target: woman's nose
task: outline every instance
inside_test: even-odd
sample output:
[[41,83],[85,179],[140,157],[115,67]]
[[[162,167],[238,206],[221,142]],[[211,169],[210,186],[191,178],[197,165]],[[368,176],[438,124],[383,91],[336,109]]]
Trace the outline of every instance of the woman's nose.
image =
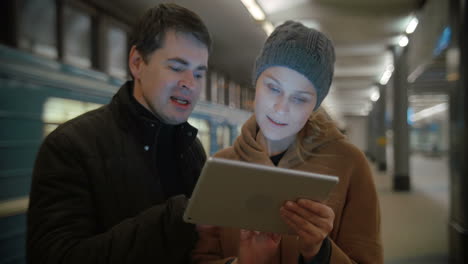
[[289,112],[289,106],[287,102],[288,101],[283,98],[280,98],[275,102],[274,109],[277,113],[285,113]]

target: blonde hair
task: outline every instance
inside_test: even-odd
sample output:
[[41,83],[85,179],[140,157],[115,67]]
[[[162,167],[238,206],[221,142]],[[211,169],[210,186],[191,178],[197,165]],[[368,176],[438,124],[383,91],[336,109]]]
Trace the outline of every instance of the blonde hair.
[[[303,162],[309,156],[316,156],[319,154],[315,154],[311,151],[306,149],[306,145],[311,143],[324,136],[330,126],[333,122],[327,112],[321,107],[316,111],[312,112],[303,128],[298,132],[295,142],[296,150],[298,156]],[[317,118],[321,115],[327,118]]]

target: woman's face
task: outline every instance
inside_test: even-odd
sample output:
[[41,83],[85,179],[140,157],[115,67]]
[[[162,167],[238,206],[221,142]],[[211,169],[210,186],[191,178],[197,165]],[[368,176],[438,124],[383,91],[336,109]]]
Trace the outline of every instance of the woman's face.
[[275,66],[266,69],[259,77],[256,83],[255,110],[256,119],[266,139],[273,141],[277,141],[293,139],[296,135],[303,127],[312,113],[317,101],[316,90],[312,83],[303,75],[294,70],[281,66]]

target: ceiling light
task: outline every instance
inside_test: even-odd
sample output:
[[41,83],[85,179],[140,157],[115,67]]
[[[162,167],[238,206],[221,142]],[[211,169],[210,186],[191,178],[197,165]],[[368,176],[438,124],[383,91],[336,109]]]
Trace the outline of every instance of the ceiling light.
[[415,17],[413,17],[408,25],[406,29],[406,33],[409,34],[413,33],[415,30],[418,24],[418,19]]
[[364,105],[364,109],[367,113],[368,114],[371,110],[372,112],[373,107],[373,104],[369,102],[368,102]]
[[410,83],[414,83],[416,80],[424,71],[426,69],[427,63],[425,63],[420,65],[408,76],[407,81]]
[[268,21],[266,21],[262,23],[262,27],[266,33],[268,37],[274,30],[274,27],[272,23]]
[[257,0],[258,3],[267,14],[272,14],[278,12],[284,12],[284,11],[300,5],[308,2],[310,0],[290,0],[286,1],[282,0]]
[[256,2],[255,0],[241,0],[241,1],[251,14],[254,19],[260,21],[264,20],[266,16],[265,15],[265,14],[261,8]]
[[315,20],[309,19],[305,20],[306,19],[302,20],[297,20],[305,26],[311,28],[318,30],[322,30],[321,29],[319,22]]
[[[321,29],[320,23],[318,21],[310,19],[296,19],[295,21],[300,23],[309,28],[311,28],[320,31]],[[275,26],[277,26],[281,25],[287,21],[288,20],[280,20],[275,22]]]
[[380,97],[380,92],[378,90],[374,90],[371,95],[370,97],[371,101],[376,102]]
[[400,47],[404,47],[408,45],[409,41],[408,37],[406,35],[402,35],[399,41],[399,43]]
[[391,77],[393,72],[394,68],[393,64],[391,64],[387,66],[386,69],[382,75],[380,80],[380,84],[382,85],[386,85]]
[[426,118],[435,114],[440,113],[447,110],[448,108],[448,103],[443,103],[427,108],[416,113],[410,116],[410,120],[413,122]]

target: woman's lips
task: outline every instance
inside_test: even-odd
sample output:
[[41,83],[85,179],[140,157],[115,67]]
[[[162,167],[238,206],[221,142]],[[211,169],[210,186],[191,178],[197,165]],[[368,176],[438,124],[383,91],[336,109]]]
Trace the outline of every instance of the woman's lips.
[[273,120],[273,119],[268,116],[267,115],[268,120],[272,123],[277,126],[285,126],[288,124],[286,123],[282,123],[278,121]]

